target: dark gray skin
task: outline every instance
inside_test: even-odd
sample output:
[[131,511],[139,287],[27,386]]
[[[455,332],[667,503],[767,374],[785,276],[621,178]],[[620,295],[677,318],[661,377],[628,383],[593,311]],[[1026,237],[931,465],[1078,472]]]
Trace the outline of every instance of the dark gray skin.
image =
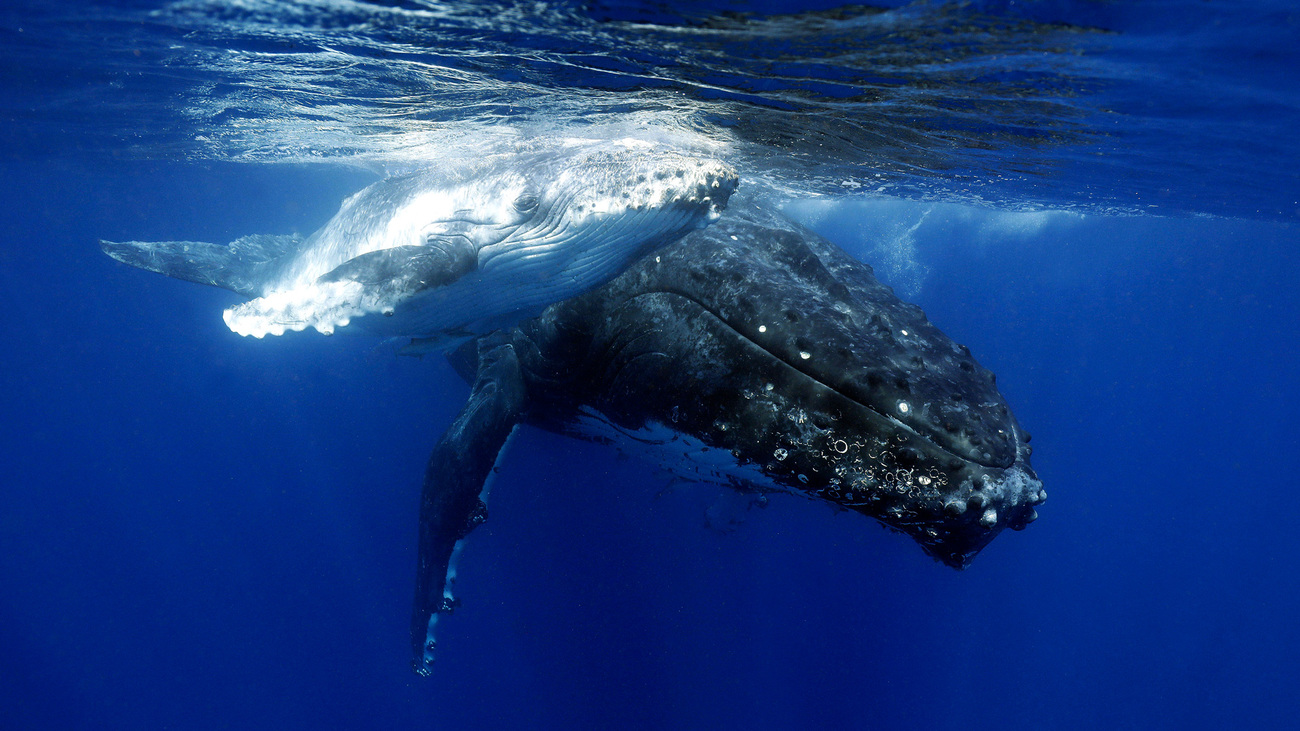
[[487,515],[479,495],[503,444],[517,424],[526,423],[575,436],[659,451],[662,462],[682,473],[749,492],[783,491],[829,502],[867,515],[915,539],[934,559],[960,570],[1004,528],[1023,529],[1047,495],[1029,464],[1029,436],[1018,425],[989,372],[929,322],[919,308],[901,301],[865,266],[815,234],[774,213],[735,200],[723,219],[639,261],[611,283],[588,294],[552,305],[539,317],[460,349],[450,357],[459,372],[475,385],[471,399],[435,450],[426,476],[421,515],[420,566],[412,629],[416,671],[427,675],[435,647],[430,619],[453,608],[448,579],[455,545]]

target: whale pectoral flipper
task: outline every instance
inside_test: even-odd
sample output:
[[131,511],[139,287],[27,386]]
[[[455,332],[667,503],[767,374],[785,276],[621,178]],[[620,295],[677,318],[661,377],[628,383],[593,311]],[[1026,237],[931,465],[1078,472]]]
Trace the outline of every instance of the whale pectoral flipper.
[[378,288],[405,293],[412,293],[449,284],[477,267],[477,250],[466,238],[427,246],[399,246],[371,252],[352,258],[319,278],[319,282],[355,281],[369,288]]
[[227,246],[195,241],[121,242],[100,241],[101,249],[114,259],[133,266],[187,281],[221,287],[251,297],[261,296],[265,283],[273,272],[277,260],[293,252],[301,244],[302,238],[292,235],[253,235],[241,238]]
[[311,327],[328,334],[358,317],[374,313],[390,315],[412,294],[453,283],[478,266],[477,251],[468,239],[459,238],[449,241],[432,241],[422,246],[399,246],[373,251],[353,257],[326,273],[306,283],[271,292],[231,308],[224,313],[226,324],[236,333],[258,337]]
[[421,502],[417,583],[412,618],[413,669],[420,675],[430,674],[435,646],[434,629],[438,614],[450,612],[455,603],[450,587],[455,577],[454,561],[466,535],[486,518],[485,502],[488,479],[505,445],[520,420],[526,396],[521,368],[513,346],[498,334],[479,341],[477,375],[469,400],[434,448],[427,467]]

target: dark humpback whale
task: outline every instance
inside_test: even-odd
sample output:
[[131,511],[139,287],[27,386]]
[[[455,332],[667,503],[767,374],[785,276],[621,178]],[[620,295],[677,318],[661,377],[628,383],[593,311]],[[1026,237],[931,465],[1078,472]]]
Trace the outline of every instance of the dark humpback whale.
[[435,648],[434,624],[457,604],[452,592],[456,559],[466,535],[486,518],[485,484],[511,433],[524,423],[657,456],[664,465],[693,479],[719,483],[744,491],[782,491],[828,502],[864,514],[914,538],[928,554],[948,566],[963,568],[1004,528],[1022,529],[1047,496],[1029,463],[1029,435],[1020,428],[988,371],[928,321],[921,309],[901,301],[862,264],[815,234],[770,211],[734,201],[723,219],[643,258],[602,288],[549,307],[538,317],[464,345],[449,356],[460,374],[473,384],[470,399],[435,447],[427,468],[421,506],[418,577],[412,622],[414,669],[428,675]]
[[312,327],[327,334],[353,323],[371,334],[419,337],[421,349],[446,348],[540,312],[544,307],[605,283],[642,255],[716,219],[737,185],[736,172],[716,159],[631,139],[610,141],[571,140],[526,152],[441,163],[415,173],[379,181],[347,199],[330,222],[305,240],[295,236],[247,236],[226,246],[197,242],[100,242],[105,252],[123,262],[177,278],[224,287],[251,299],[224,312],[225,321],[234,332],[259,337]]

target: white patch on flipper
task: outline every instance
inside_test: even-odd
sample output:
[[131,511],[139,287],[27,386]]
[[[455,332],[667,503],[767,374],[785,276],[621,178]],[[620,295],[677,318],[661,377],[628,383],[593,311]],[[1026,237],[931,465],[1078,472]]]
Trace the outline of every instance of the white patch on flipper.
[[261,338],[267,335],[279,336],[288,331],[301,331],[311,326],[323,334],[332,334],[336,328],[347,326],[353,318],[393,307],[392,298],[366,294],[364,286],[354,280],[322,283],[293,289],[276,291],[226,310],[222,317],[232,331],[241,335]]

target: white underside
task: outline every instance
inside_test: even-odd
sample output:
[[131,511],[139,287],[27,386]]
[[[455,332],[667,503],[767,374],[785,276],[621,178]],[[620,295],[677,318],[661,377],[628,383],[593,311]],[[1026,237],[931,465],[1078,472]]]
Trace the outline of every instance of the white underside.
[[353,281],[315,282],[275,291],[224,311],[224,321],[233,332],[258,338],[311,328],[328,335],[366,315],[361,327],[372,334],[429,338],[450,332],[485,333],[537,314],[548,305],[584,293],[615,277],[651,242],[691,229],[693,214],[682,210],[630,211],[598,223],[513,236],[481,250],[479,269],[448,285],[411,294],[394,288],[366,287]]

